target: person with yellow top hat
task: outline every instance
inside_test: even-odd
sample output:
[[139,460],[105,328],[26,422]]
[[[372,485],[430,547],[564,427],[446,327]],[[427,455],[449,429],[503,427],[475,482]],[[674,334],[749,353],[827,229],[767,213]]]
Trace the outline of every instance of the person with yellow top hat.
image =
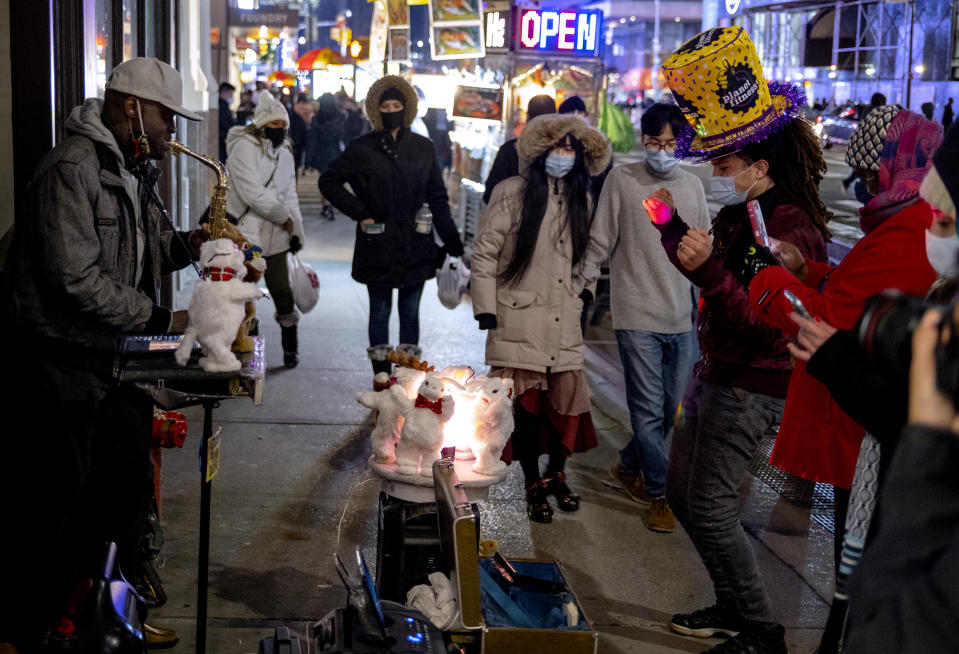
[[776,623],[751,545],[738,518],[738,489],[760,440],[781,421],[792,365],[783,334],[765,322],[751,302],[742,281],[747,252],[757,249],[746,203],[757,199],[770,236],[795,245],[807,260],[824,261],[827,213],[817,191],[826,167],[811,128],[800,112],[807,101],[799,88],[783,83],[766,83],[753,43],[741,27],[711,29],[694,37],[663,63],[665,79],[689,125],[677,138],[676,156],[708,161],[714,166],[709,186],[714,199],[724,205],[714,220],[711,231],[689,227],[675,209],[668,191],[662,188],[643,202],[654,224],[659,228],[662,244],[673,265],[701,290],[700,335],[702,358],[696,365],[683,401],[685,419],[673,436],[666,482],[666,499],[697,549],[713,583],[717,603],[707,608],[673,616],[669,626],[677,633],[701,637],[724,634],[732,637],[709,651],[719,653],[786,653],[784,626]]

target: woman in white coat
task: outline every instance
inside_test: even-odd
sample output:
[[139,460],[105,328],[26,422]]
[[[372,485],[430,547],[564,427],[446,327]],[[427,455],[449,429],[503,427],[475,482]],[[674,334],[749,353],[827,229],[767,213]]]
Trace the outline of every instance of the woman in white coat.
[[238,219],[238,229],[256,245],[262,248],[267,265],[265,281],[275,305],[275,317],[281,328],[281,337],[285,367],[292,368],[298,364],[297,312],[289,279],[287,252],[300,249],[304,237],[303,224],[296,192],[295,162],[286,136],[289,125],[288,112],[268,91],[260,94],[252,125],[232,127],[227,136],[227,165],[231,180],[227,211]]
[[[566,483],[565,462],[570,453],[584,451],[598,444],[590,413],[590,397],[583,373],[582,335],[579,318],[584,305],[592,301],[592,290],[585,288],[582,274],[593,207],[589,195],[590,176],[603,172],[611,157],[607,138],[578,117],[552,114],[538,117],[530,121],[517,142],[522,174],[498,183],[483,214],[472,260],[471,295],[480,329],[488,329],[486,363],[491,366],[490,375],[515,379],[515,429],[503,455],[504,460],[518,459],[524,471],[528,515],[534,521],[550,523],[553,511],[547,497],[553,495],[561,511],[576,511],[580,501]],[[545,476],[539,471],[539,455],[549,453]]]

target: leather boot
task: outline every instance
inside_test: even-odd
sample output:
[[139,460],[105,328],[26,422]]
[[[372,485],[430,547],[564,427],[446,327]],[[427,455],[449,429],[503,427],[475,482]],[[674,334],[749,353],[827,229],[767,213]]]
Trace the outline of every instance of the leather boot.
[[281,326],[281,341],[284,354],[284,365],[288,368],[295,368],[299,362],[298,351],[298,339],[297,324],[287,327]]

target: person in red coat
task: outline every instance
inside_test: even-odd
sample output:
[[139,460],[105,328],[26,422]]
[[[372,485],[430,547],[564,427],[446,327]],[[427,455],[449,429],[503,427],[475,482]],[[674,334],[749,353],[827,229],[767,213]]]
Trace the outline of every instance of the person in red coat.
[[[796,295],[811,314],[840,329],[850,329],[861,315],[867,298],[884,290],[895,289],[911,295],[923,295],[937,277],[926,257],[925,233],[932,221],[932,209],[919,196],[919,187],[942,140],[941,126],[895,104],[874,109],[852,137],[846,158],[874,196],[861,210],[860,227],[865,234],[838,266],[805,260],[793,245],[774,242],[773,249],[784,266],[771,265],[763,268],[749,282],[749,299],[766,320],[794,338],[799,328],[789,317],[794,310],[782,292],[788,289]],[[797,361],[790,384],[783,420],[771,458],[773,464],[793,474],[849,490],[864,430],[837,406],[826,387],[806,372],[804,361]],[[849,497],[840,492],[837,498],[837,518],[844,518],[842,500]],[[844,521],[837,520],[837,536]]]

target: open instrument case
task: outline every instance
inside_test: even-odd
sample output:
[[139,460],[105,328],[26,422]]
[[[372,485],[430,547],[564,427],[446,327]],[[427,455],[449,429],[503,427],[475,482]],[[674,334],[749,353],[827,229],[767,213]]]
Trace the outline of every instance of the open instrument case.
[[[462,625],[451,632],[452,642],[465,645],[465,650],[494,654],[584,654],[597,652],[599,636],[589,623],[580,603],[566,581],[564,571],[558,561],[539,561],[528,559],[506,559],[479,556],[477,517],[457,479],[451,460],[441,459],[433,463],[433,473],[440,546],[447,573],[458,596]],[[566,619],[567,613],[576,616],[571,620]]]

